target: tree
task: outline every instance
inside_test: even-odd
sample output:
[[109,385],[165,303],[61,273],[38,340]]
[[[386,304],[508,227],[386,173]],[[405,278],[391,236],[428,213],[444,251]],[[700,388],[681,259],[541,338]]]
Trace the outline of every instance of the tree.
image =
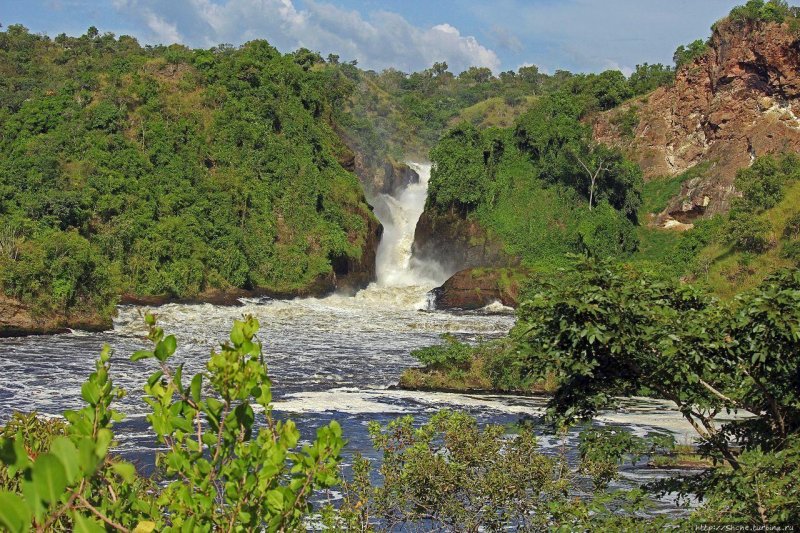
[[674,70],[670,67],[659,63],[655,64],[644,63],[636,66],[635,70],[630,76],[628,82],[634,95],[646,94],[654,90],[659,87],[669,85],[673,83],[675,75]]
[[686,46],[682,45],[678,47],[673,56],[676,71],[680,69],[685,65],[696,60],[698,58],[703,56],[709,49],[708,44],[701,39],[698,39]]
[[595,156],[591,152],[596,151],[590,149],[590,153],[584,156],[576,153],[573,154],[576,159],[584,170],[589,183],[588,190],[589,190],[588,199],[589,210],[592,211],[594,204],[594,198],[595,190],[598,184],[598,179],[603,178],[610,168],[607,162],[602,159],[602,156]]
[[[800,274],[795,270],[780,273],[766,280],[762,286],[739,297],[734,307],[724,305],[691,288],[661,281],[603,262],[588,260],[577,263],[573,281],[543,288],[533,299],[521,305],[517,330],[526,368],[537,377],[552,373],[559,376],[559,386],[549,406],[552,419],[566,421],[592,417],[600,410],[613,406],[617,396],[638,394],[645,389],[674,402],[702,440],[705,452],[739,470],[738,445],[744,449],[781,450],[800,429],[800,400],[796,369],[800,361]],[[757,415],[753,418],[720,423],[715,419],[723,410],[744,410]]]
[[439,77],[444,75],[448,70],[448,64],[443,61],[441,62],[434,62],[430,70],[434,78],[435,77]]

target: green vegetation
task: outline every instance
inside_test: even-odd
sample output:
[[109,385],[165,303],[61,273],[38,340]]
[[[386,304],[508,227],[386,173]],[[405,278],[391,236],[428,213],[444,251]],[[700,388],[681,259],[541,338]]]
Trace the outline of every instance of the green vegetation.
[[[560,278],[538,283],[518,311],[518,320],[508,339],[494,342],[503,349],[491,356],[520,377],[516,383],[550,382],[554,390],[547,417],[558,428],[595,417],[601,410],[614,409],[619,396],[646,395],[671,400],[696,431],[700,446],[689,451],[662,444],[654,462],[662,466],[683,460],[711,468],[707,472],[659,481],[652,489],[702,497],[704,504],[693,515],[700,522],[727,508],[732,510],[726,517],[736,523],[795,523],[800,517],[800,501],[794,488],[800,481],[797,465],[800,455],[800,400],[797,375],[800,353],[800,272],[796,269],[781,271],[731,302],[719,301],[700,289],[612,262],[583,258]],[[608,482],[616,473],[610,465],[642,455],[654,455],[627,434],[606,436],[587,433],[581,439],[594,443],[594,452],[584,452],[586,471]],[[724,412],[748,413],[752,416],[718,420]],[[475,360],[485,359],[485,345],[473,348]],[[449,370],[445,363],[439,363],[439,373]],[[605,454],[606,462],[592,462]],[[459,350],[461,365],[466,356]]]
[[443,212],[452,209],[467,217],[471,217],[500,237],[509,252],[522,258],[525,265],[542,268],[563,265],[565,254],[575,252],[604,256],[625,257],[637,249],[637,240],[634,229],[638,214],[642,182],[641,171],[618,151],[593,142],[589,128],[580,120],[587,112],[587,102],[595,98],[593,94],[574,96],[564,92],[540,98],[527,113],[518,118],[514,128],[478,130],[472,125],[462,123],[448,131],[431,151],[432,169],[427,208]]
[[[798,171],[798,158],[796,154],[759,157],[750,168],[743,169],[737,174],[736,185],[743,197],[734,200],[730,212],[713,223],[717,228],[704,245],[695,249],[693,263],[703,272],[690,272],[697,282],[705,284],[715,293],[727,298],[733,297],[740,291],[753,288],[772,272],[778,269],[799,265],[794,251],[797,247],[798,235],[794,228],[798,216],[797,200],[800,196],[800,175]],[[697,228],[708,227],[709,222],[703,222]],[[693,230],[686,233],[686,238],[692,238]]]
[[0,283],[4,292],[42,310],[84,309],[110,311],[118,294],[193,296],[211,289],[241,288],[288,292],[306,289],[332,272],[335,262],[360,259],[373,218],[356,177],[342,168],[337,159],[347,150],[331,127],[332,109],[348,96],[353,86],[336,69],[309,63],[302,53],[283,55],[264,41],[252,41],[237,49],[225,46],[196,51],[179,46],[141,48],[133,38],[92,32],[75,39],[61,35],[54,39],[28,33],[22,26],[11,26],[0,34],[0,223]]
[[782,23],[791,19],[797,19],[800,14],[800,10],[795,7],[790,7],[787,1],[783,0],[749,0],[745,5],[735,7],[730,13],[729,20],[735,23],[769,22]]
[[621,72],[611,70],[596,74],[575,74],[560,70],[551,75],[541,73],[536,66],[521,67],[516,71],[503,72],[496,76],[486,68],[471,68],[457,75],[450,72],[446,63],[438,63],[421,72],[407,74],[391,68],[381,72],[361,71],[351,64],[338,65],[344,75],[356,85],[353,95],[337,115],[337,120],[359,151],[368,154],[388,153],[396,159],[411,155],[423,158],[449,127],[468,122],[480,129],[496,127],[511,128],[515,119],[529,110],[539,97],[560,93],[579,95],[588,113],[610,109],[635,96],[646,94],[659,86],[671,84],[674,78],[673,68],[659,64],[643,64],[627,79]]
[[311,508],[309,500],[315,490],[338,483],[339,452],[344,444],[336,421],[318,430],[316,440],[297,450],[300,433],[291,421],[277,421],[271,415],[271,386],[256,334],[260,324],[253,318],[235,322],[229,341],[212,353],[205,372],[183,381],[183,365],[173,366],[170,360],[177,348],[176,338],[155,325],[154,315],[146,315],[154,350],[135,352],[131,360],[155,359],[159,369],[148,378],[144,398],[152,411],[147,417],[162,449],[155,458],[160,477],[158,483],[138,476],[133,465],[108,454],[113,441],[113,425],[125,416],[111,408],[114,399],[123,393],[110,381],[111,350],[105,347],[94,371],[81,389],[86,408],[63,413],[68,423],[41,423],[18,415],[4,430],[0,445],[0,525],[10,532],[59,529],[91,532],[113,530],[148,532],[155,531],[296,530]]
[[[344,484],[344,501],[340,513],[329,517],[326,526],[343,531],[390,531],[400,527],[412,530],[477,531],[606,530],[656,531],[668,521],[663,516],[645,523],[635,514],[648,508],[649,501],[641,491],[607,491],[607,481],[618,468],[613,459],[630,455],[622,449],[640,445],[638,439],[601,448],[591,443],[582,448],[581,467],[572,469],[565,455],[546,455],[539,450],[533,428],[524,425],[509,439],[506,427],[490,425],[482,427],[469,415],[444,411],[420,427],[415,426],[413,417],[403,417],[383,427],[373,422],[369,428],[374,446],[384,457],[376,472],[380,480],[373,483],[371,461],[360,457],[355,460],[353,481]],[[569,491],[588,484],[593,491],[584,498],[574,497]],[[589,463],[596,467],[602,463],[602,475],[587,475]]]
[[708,43],[700,38],[685,46],[683,45],[679,46],[673,56],[674,61],[676,66],[676,70],[680,69],[684,66],[705,55],[709,49]]
[[687,181],[705,176],[712,166],[710,162],[704,162],[695,166],[683,173],[672,177],[650,180],[643,185],[642,196],[643,201],[639,216],[641,220],[646,220],[649,214],[658,214],[667,208],[669,201],[680,193],[682,184]]
[[460,342],[450,335],[443,335],[444,343],[415,351],[411,354],[423,364],[425,368],[412,368],[405,370],[401,376],[399,384],[403,388],[415,390],[484,391],[495,391],[521,393],[544,393],[554,391],[554,381],[549,377],[543,379],[533,378],[521,372],[512,353],[514,345],[507,339],[482,342],[475,345]]

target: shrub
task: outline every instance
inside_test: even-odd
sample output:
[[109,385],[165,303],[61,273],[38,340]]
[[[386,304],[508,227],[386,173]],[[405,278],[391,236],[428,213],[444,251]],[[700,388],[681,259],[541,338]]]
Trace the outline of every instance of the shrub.
[[792,261],[799,265],[800,265],[800,240],[793,240],[795,241],[785,242],[783,245],[781,252],[781,257]]
[[0,525],[14,533],[28,530],[30,526],[43,531],[54,525],[79,531],[104,531],[106,526],[121,530],[132,524],[141,532],[180,530],[184,531],[253,530],[283,531],[299,529],[311,507],[310,498],[314,490],[338,483],[339,453],[344,443],[336,421],[318,430],[316,440],[296,451],[300,433],[292,422],[274,420],[271,409],[271,387],[257,334],[259,323],[252,318],[234,322],[229,341],[212,353],[205,372],[183,381],[182,367],[169,364],[177,348],[176,338],[155,325],[155,317],[147,315],[153,349],[134,352],[132,361],[153,359],[158,369],[147,380],[144,399],[152,410],[147,417],[161,445],[156,457],[161,483],[154,485],[138,477],[133,465],[109,455],[114,424],[124,416],[111,408],[113,400],[123,393],[110,381],[111,349],[105,346],[94,372],[80,390],[87,406],[80,410],[63,413],[68,422],[65,435],[39,437],[40,430],[35,428],[38,450],[27,447],[31,432],[18,431],[15,436],[0,438],[0,458],[11,476],[22,476],[21,490],[11,484],[0,495]]
[[[597,484],[595,493],[583,499],[573,497],[568,488],[574,485],[578,472],[571,468],[565,456],[543,454],[537,447],[537,440],[532,427],[524,424],[511,436],[505,427],[496,425],[481,426],[468,414],[443,411],[433,416],[430,421],[417,428],[411,416],[397,419],[382,427],[377,423],[370,423],[369,430],[374,446],[384,457],[373,482],[370,461],[358,455],[354,462],[354,482],[344,484],[342,512],[328,518],[328,527],[340,531],[370,531],[378,524],[386,529],[451,531],[560,530],[642,530],[642,521],[634,522],[635,513],[645,509],[647,501],[639,491],[606,493],[602,484]],[[632,443],[619,441],[611,445],[621,456],[626,454],[623,448]],[[655,530],[663,525],[665,518],[653,518],[646,527]],[[595,448],[587,444],[587,456],[597,457],[588,448]]]
[[800,211],[790,217],[787,221],[785,225],[783,234],[785,238],[790,239],[797,239],[800,235]]
[[761,219],[743,215],[732,216],[727,225],[725,237],[726,241],[740,251],[760,254],[765,252],[774,246],[774,240],[771,234],[771,225],[766,221]]
[[738,190],[742,192],[743,198],[735,204],[734,209],[752,212],[757,212],[771,208],[778,204],[784,197],[784,185],[800,178],[800,157],[791,153],[778,156],[764,156],[756,159],[751,167],[742,169],[737,173],[735,184]]
[[758,22],[769,22],[782,23],[788,18],[795,17],[795,13],[789,6],[785,0],[749,0],[745,5],[736,7],[730,12],[729,17],[730,20],[737,23]]
[[682,45],[678,47],[673,56],[673,59],[675,63],[675,71],[679,70],[684,66],[705,55],[709,49],[708,45],[704,40],[699,39],[686,46]]
[[442,338],[444,339],[445,343],[441,345],[436,345],[412,351],[411,355],[425,365],[434,368],[444,368],[457,367],[465,365],[473,358],[473,347],[468,344],[459,342],[456,338],[449,334],[445,334]]

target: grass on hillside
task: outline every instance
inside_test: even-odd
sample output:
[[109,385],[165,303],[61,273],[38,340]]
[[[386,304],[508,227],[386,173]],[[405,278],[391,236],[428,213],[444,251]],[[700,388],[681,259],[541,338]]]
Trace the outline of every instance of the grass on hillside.
[[484,100],[464,109],[451,121],[451,125],[464,121],[468,122],[480,128],[487,128],[491,127],[506,128],[513,126],[515,119],[519,116],[528,111],[538,98],[535,96],[528,96],[518,102],[508,103],[503,97],[494,97]]
[[781,242],[778,242],[789,219],[800,211],[798,200],[800,196],[800,181],[786,186],[784,199],[775,207],[760,214],[757,218],[767,221],[770,225],[777,244],[763,254],[749,254],[735,250],[729,245],[717,243],[708,246],[700,253],[699,262],[709,265],[706,280],[709,287],[717,294],[724,298],[731,298],[738,293],[755,287],[772,272],[781,268],[790,268],[795,265],[792,261],[781,257]]
[[643,202],[640,211],[640,216],[641,220],[646,220],[648,215],[661,213],[668,205],[671,199],[679,194],[683,183],[689,180],[700,177],[705,175],[712,166],[712,162],[703,162],[676,176],[651,180],[645,183],[642,193],[642,198]]

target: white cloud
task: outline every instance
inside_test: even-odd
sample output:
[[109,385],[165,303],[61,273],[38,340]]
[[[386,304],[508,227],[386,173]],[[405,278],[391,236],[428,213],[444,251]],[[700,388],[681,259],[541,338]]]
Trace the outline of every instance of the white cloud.
[[184,40],[178,31],[176,25],[168,22],[152,12],[148,10],[143,13],[146,24],[150,30],[160,43],[167,44],[179,43]]
[[221,43],[237,44],[262,37],[285,52],[302,46],[325,53],[337,53],[345,60],[356,59],[361,67],[379,70],[390,67],[411,71],[427,68],[437,61],[445,61],[455,73],[473,66],[484,66],[498,72],[501,61],[495,52],[478,42],[475,37],[462,35],[456,27],[445,23],[426,28],[416,27],[399,14],[383,11],[372,12],[367,16],[326,3],[306,0],[301,10],[292,0],[224,0],[221,4],[209,0],[115,0],[114,5],[122,13],[139,18],[150,32],[144,39],[153,42],[182,42],[187,45],[208,47]]

